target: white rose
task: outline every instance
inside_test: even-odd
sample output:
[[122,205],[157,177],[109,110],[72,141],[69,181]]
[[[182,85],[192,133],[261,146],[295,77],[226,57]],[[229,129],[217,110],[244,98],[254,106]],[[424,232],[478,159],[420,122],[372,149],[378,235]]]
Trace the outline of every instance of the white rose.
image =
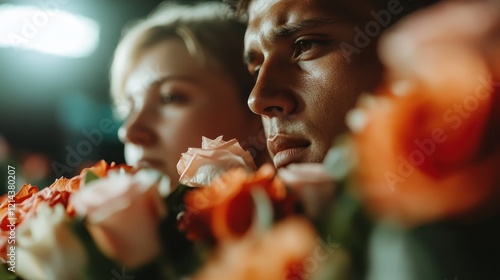
[[17,263],[16,273],[24,279],[42,280],[43,279],[77,279],[81,276],[86,263],[87,258],[84,247],[71,230],[68,225],[69,219],[62,204],[57,204],[51,208],[47,203],[42,203],[37,210],[36,216],[32,217],[29,222],[22,225],[17,232],[17,254],[18,258]]
[[243,167],[254,172],[257,168],[250,153],[242,148],[236,139],[225,142],[220,136],[213,140],[205,137],[202,138],[202,148],[189,148],[187,152],[183,153],[177,165],[177,169],[180,176],[180,182],[186,185],[196,187],[210,185],[211,181],[229,169],[237,167]]

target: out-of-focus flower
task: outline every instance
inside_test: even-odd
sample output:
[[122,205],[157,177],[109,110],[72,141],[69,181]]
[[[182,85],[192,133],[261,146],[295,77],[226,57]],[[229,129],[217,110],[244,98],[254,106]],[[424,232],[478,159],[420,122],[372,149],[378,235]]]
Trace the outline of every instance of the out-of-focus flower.
[[[1,231],[0,238],[0,257],[5,258],[7,244],[6,243],[10,229],[11,221],[17,228],[21,226],[33,216],[42,202],[47,202],[51,207],[57,204],[61,204],[66,208],[68,204],[69,192],[55,190],[50,188],[46,188],[40,191],[39,191],[37,187],[29,185],[24,185],[14,197],[15,204],[15,208],[9,208],[9,204],[12,204],[12,200],[6,199],[0,204],[0,227]],[[15,215],[11,215],[12,212]]]
[[211,259],[207,263],[194,277],[195,280],[202,280],[221,279],[221,275],[226,279],[239,280],[270,279],[308,279],[302,264],[309,258],[314,260],[313,255],[315,247],[320,246],[316,244],[316,234],[313,228],[305,219],[296,218],[288,218],[277,224],[273,228],[266,232],[251,232],[243,238],[238,240],[230,240],[222,243]]
[[135,169],[131,166],[129,166],[125,164],[115,164],[115,162],[113,162],[109,164],[105,161],[104,160],[100,160],[100,161],[91,167],[82,169],[79,176],[77,176],[81,179],[85,176],[87,171],[91,171],[99,177],[103,177],[107,176],[109,172],[113,171],[120,172],[121,170],[128,173],[134,173]]
[[362,106],[351,113],[348,118],[351,128],[356,132],[353,137],[358,153],[357,183],[362,197],[374,214],[409,225],[419,224],[444,219],[477,219],[500,206],[500,137],[497,132],[500,125],[500,89],[491,79],[485,60],[474,51],[452,41],[448,44],[427,44],[417,53],[418,59],[414,61],[413,72],[405,72],[404,81],[391,82],[377,91],[375,99],[366,97],[361,101]]
[[64,207],[60,204],[51,206],[44,202],[39,207],[35,216],[20,227],[17,233],[17,254],[18,258],[16,272],[17,274],[25,279],[78,279],[82,274],[82,270],[84,269],[87,257],[83,246],[71,230],[68,224],[69,218],[66,214]]
[[304,207],[307,214],[312,217],[317,217],[333,203],[335,190],[333,178],[328,175],[323,164],[317,163],[303,163],[299,164],[292,164],[280,169],[278,172],[279,176],[289,188],[291,188],[299,197]]
[[[456,48],[466,48],[488,64],[489,70],[497,82],[500,77],[500,25],[500,5],[498,1],[440,1],[432,7],[413,13],[387,31],[383,35],[380,40],[379,54],[382,61],[387,67],[386,75],[392,79],[399,79],[411,76],[415,74],[424,75],[429,65],[422,63],[421,59],[431,60],[433,57],[424,57],[436,47],[442,47],[446,56],[446,50],[452,50]],[[443,66],[436,62],[437,71],[431,71],[427,77],[434,76],[436,80],[440,80],[440,75],[433,75]],[[462,68],[451,68],[446,70],[458,71]],[[456,57],[457,63],[461,62],[461,57]],[[478,76],[472,76],[468,79],[474,79]]]
[[154,259],[160,253],[161,247],[158,228],[161,220],[166,214],[166,209],[157,188],[156,177],[147,176],[139,172],[133,175],[127,174],[108,175],[108,177],[92,181],[83,188],[73,194],[71,201],[77,214],[86,218],[87,227],[97,245],[105,255],[128,267],[137,267]]
[[243,168],[231,169],[213,181],[211,185],[205,188],[200,188],[187,193],[185,199],[186,210],[180,221],[180,228],[187,232],[187,237],[193,240],[217,241],[229,238],[237,238],[243,236],[249,229],[254,222],[255,204],[251,193],[257,190],[263,190],[273,206],[274,218],[278,219],[292,213],[296,204],[295,198],[287,194],[284,183],[276,176],[276,171],[272,165],[266,164],[257,171],[252,173]]
[[[62,177],[58,179],[49,187],[39,190],[38,187],[26,184],[22,187],[15,196],[14,199],[16,206],[14,211],[15,226],[19,227],[28,220],[36,213],[39,206],[42,202],[46,202],[50,207],[60,204],[65,208],[68,215],[72,218],[75,213],[72,205],[69,199],[73,192],[79,190],[90,170],[95,176],[102,177],[107,176],[109,172],[119,172],[119,170],[125,170],[129,172],[133,171],[131,167],[124,165],[117,165],[114,163],[108,164],[104,161],[101,161],[92,167],[82,170],[80,174],[70,179]],[[6,250],[6,241],[8,237],[10,220],[8,208],[9,204],[8,196],[3,196],[0,205],[0,258],[5,258]]]
[[180,183],[190,186],[208,186],[212,180],[229,169],[239,167],[243,167],[249,170],[255,170],[257,169],[250,153],[242,148],[236,139],[225,142],[220,136],[213,140],[205,137],[202,138],[202,148],[189,148],[187,152],[183,153],[177,165],[177,169],[180,176]]

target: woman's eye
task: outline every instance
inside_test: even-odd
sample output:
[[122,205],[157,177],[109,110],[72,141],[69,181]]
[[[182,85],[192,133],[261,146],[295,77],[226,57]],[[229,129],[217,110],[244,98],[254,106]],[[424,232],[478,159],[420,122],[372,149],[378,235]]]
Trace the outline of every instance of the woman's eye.
[[161,94],[161,100],[163,104],[179,103],[183,103],[187,101],[187,97],[185,95],[178,93],[170,93],[166,94]]
[[250,68],[249,66],[249,71],[252,77],[256,80],[259,74],[261,66],[259,64],[258,66],[252,67]]
[[131,113],[133,109],[133,102],[129,99],[131,98],[127,98],[122,100],[121,100],[118,102],[117,103],[114,109],[115,109],[115,112],[120,119],[122,120],[126,120]]

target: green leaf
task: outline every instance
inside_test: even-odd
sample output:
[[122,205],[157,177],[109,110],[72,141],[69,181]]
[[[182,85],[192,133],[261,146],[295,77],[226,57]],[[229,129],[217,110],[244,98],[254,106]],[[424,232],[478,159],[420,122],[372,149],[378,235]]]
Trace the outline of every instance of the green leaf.
[[337,181],[346,179],[347,177],[355,167],[356,163],[356,153],[355,148],[349,140],[346,135],[337,138],[325,157],[324,162],[323,162],[329,175],[330,175]]
[[98,248],[90,234],[85,226],[85,222],[84,219],[75,219],[71,224],[73,230],[83,244],[87,252],[88,259],[87,268],[82,276],[82,279],[111,279],[113,271],[121,271],[121,267],[105,256],[102,253]]
[[268,230],[272,227],[274,214],[272,203],[269,197],[265,191],[261,188],[255,188],[251,190],[251,195],[255,205],[255,214],[254,212],[255,220],[255,224],[257,231],[264,231]]
[[22,280],[22,278],[21,278],[10,271],[9,272],[8,267],[6,263],[2,264],[0,264],[0,279],[5,280]]
[[87,170],[84,177],[84,185],[86,185],[91,182],[100,178],[99,176],[90,170]]
[[181,212],[185,210],[184,203],[184,197],[187,192],[197,189],[194,187],[192,187],[181,184],[179,184],[177,188],[165,198],[165,202],[168,208],[168,213],[175,218]]

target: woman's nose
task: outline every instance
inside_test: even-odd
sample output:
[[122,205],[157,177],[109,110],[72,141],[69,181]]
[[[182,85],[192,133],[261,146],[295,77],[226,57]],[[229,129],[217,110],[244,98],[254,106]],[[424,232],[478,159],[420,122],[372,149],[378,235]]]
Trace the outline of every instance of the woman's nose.
[[156,141],[157,137],[154,130],[152,126],[153,124],[152,119],[144,109],[139,110],[141,111],[136,112],[132,112],[128,118],[124,123],[118,130],[118,137],[122,143],[132,143],[136,145],[146,146],[151,145]]

